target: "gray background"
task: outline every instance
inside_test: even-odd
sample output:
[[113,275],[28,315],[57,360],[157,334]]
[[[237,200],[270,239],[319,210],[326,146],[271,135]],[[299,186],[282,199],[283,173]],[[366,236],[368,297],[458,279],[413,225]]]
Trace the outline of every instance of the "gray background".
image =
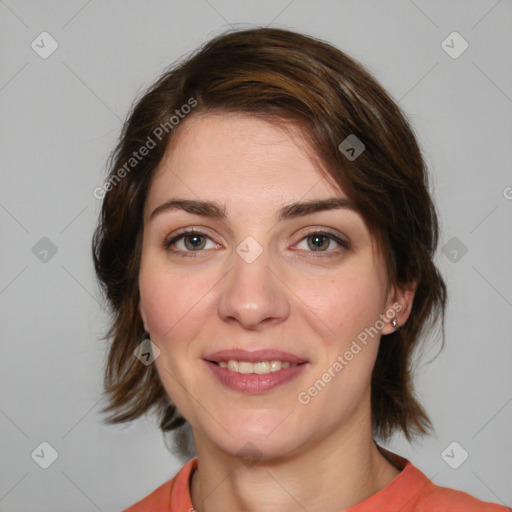
[[[512,288],[510,223],[512,216],[512,51],[512,4],[511,0],[453,1],[343,1],[267,0],[256,2],[227,0],[157,1],[41,1],[4,0],[0,2],[1,66],[0,89],[1,168],[0,211],[2,254],[0,273],[0,327],[2,347],[0,382],[0,511],[121,511],[173,476],[182,463],[169,453],[153,418],[142,419],[126,427],[105,426],[99,413],[105,345],[102,339],[108,319],[101,306],[90,254],[90,241],[100,205],[91,192],[104,181],[105,165],[133,99],[173,61],[226,28],[259,25],[296,29],[329,41],[367,66],[405,110],[419,136],[433,175],[434,194],[442,217],[442,239],[438,262],[450,289],[445,350],[429,365],[438,348],[433,340],[417,367],[417,389],[436,427],[436,435],[409,446],[399,435],[388,446],[410,459],[437,484],[462,489],[484,500],[512,505],[512,369]],[[457,470],[448,465],[440,454],[454,440],[470,454]],[[49,469],[42,469],[30,455],[45,440],[59,453]],[[458,58],[450,57],[440,44],[455,30],[470,44]],[[45,60],[30,47],[33,40],[48,49],[38,35],[47,30],[60,46]],[[461,41],[447,39],[452,51],[461,50]],[[456,461],[462,452],[456,447],[451,458]],[[45,237],[50,240],[58,252],[50,251]]]

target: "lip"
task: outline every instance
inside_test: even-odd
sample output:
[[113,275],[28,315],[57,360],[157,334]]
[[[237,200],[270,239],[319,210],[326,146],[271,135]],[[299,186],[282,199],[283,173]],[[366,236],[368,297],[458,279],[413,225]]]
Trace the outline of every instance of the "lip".
[[298,365],[302,363],[308,362],[307,359],[303,358],[291,353],[273,349],[264,349],[252,351],[248,351],[240,349],[226,349],[203,356],[203,359],[209,362],[214,362],[234,360],[252,362],[277,360],[282,361],[287,361]]
[[[204,360],[205,363],[216,378],[224,385],[236,391],[257,394],[269,391],[295,378],[309,365],[306,361],[301,364],[297,363],[297,366],[281,369],[278,371],[265,374],[243,374],[231,371],[218,365],[210,360]],[[261,351],[258,351],[258,357],[261,357]],[[260,361],[263,359],[255,359],[255,361]],[[243,362],[249,359],[241,359]],[[280,359],[277,356],[275,360]]]

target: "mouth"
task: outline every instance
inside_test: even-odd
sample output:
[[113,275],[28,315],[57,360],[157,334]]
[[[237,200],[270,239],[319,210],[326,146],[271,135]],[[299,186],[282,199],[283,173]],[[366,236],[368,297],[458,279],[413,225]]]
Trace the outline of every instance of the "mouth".
[[277,372],[283,369],[292,368],[305,363],[306,362],[298,363],[292,363],[289,361],[274,360],[260,361],[253,362],[230,359],[229,360],[211,361],[207,361],[214,364],[229,371],[244,374],[255,374],[262,375]]
[[276,350],[261,350],[251,351],[235,350],[226,350],[207,355],[203,359],[212,372],[222,384],[234,390],[255,393],[259,393],[270,390],[281,384],[287,382],[299,374],[308,365],[309,361],[293,354]]

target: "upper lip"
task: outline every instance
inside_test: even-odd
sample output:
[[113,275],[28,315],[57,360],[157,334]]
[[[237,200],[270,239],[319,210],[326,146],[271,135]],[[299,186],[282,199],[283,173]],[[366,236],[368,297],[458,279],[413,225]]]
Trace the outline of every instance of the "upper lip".
[[276,360],[298,364],[305,362],[307,362],[307,360],[291,353],[273,349],[264,349],[252,351],[248,351],[240,349],[226,349],[224,350],[217,351],[204,356],[205,361],[206,360],[215,362],[233,360],[240,361],[255,362]]

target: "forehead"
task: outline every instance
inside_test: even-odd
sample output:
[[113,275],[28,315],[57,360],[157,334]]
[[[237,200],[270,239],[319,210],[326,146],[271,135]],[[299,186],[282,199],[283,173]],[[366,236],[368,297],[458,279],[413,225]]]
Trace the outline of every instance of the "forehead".
[[344,196],[342,190],[334,185],[306,142],[300,127],[290,124],[284,127],[257,117],[235,113],[195,115],[181,124],[154,176],[148,197],[148,208],[167,199],[169,195],[193,198],[212,198],[225,203],[240,202],[249,207],[261,208],[266,204],[287,202],[291,199],[308,199]]

